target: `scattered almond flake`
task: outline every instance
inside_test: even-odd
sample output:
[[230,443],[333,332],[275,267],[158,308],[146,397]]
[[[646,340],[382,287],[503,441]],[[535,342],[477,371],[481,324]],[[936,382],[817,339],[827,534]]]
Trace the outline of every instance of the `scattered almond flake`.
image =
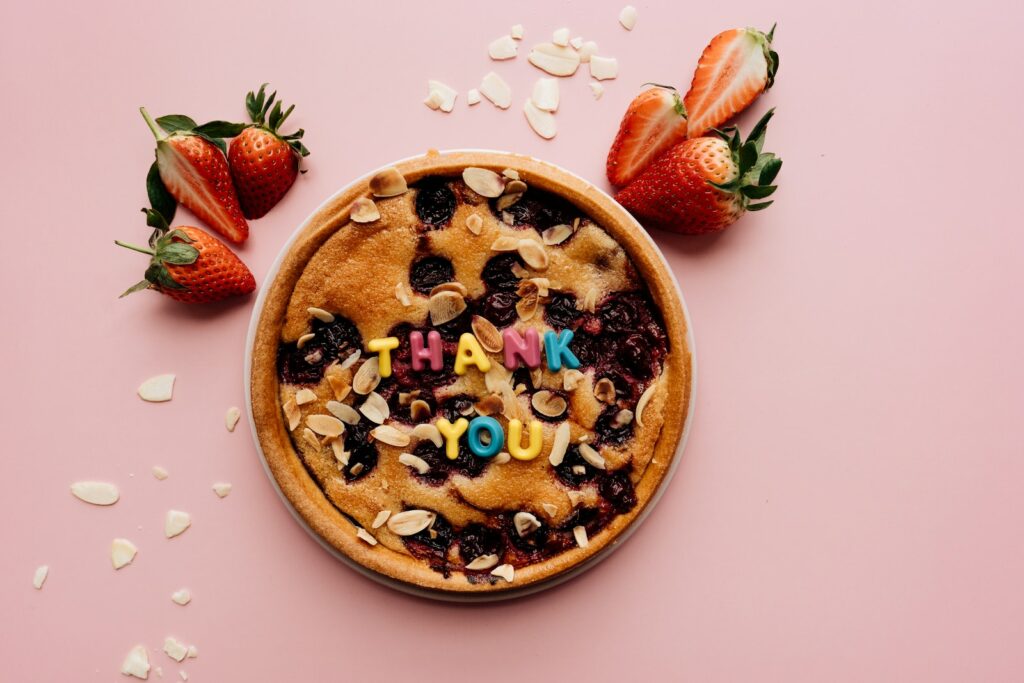
[[137,553],[137,547],[130,541],[123,538],[116,538],[112,541],[111,550],[111,559],[114,569],[117,570],[131,563],[134,559]]
[[514,580],[514,567],[510,564],[503,564],[491,570],[490,574],[504,579],[510,583]]
[[617,392],[613,381],[608,378],[600,378],[594,386],[594,395],[599,401],[609,404],[615,403]]
[[139,386],[137,391],[139,396],[145,401],[150,402],[164,402],[172,399],[173,389],[176,376],[173,374],[163,374],[148,378]]
[[378,543],[377,539],[363,528],[358,526],[356,529],[356,536],[371,546],[376,546]]
[[531,128],[536,134],[545,139],[551,139],[557,135],[557,125],[554,115],[550,112],[541,110],[534,104],[532,100],[527,100],[524,104],[524,114]]
[[578,51],[582,47],[583,43],[583,39],[581,36],[577,36],[569,41],[569,45]]
[[466,569],[471,570],[486,570],[491,568],[498,564],[499,560],[498,555],[494,554],[487,554],[479,556],[466,565]]
[[577,308],[585,312],[594,313],[596,309],[599,293],[596,288],[590,288],[583,298],[577,302]]
[[633,412],[627,409],[622,409],[616,413],[616,415],[612,423],[613,428],[619,429],[631,423],[634,418]]
[[543,508],[545,512],[548,516],[553,518],[557,512],[557,508],[554,504],[548,503],[542,503],[541,507]]
[[158,480],[163,480],[167,479],[169,475],[168,471],[164,468],[160,466],[154,466],[152,469],[152,473],[154,477]]
[[503,336],[490,320],[478,315],[473,315],[471,323],[471,329],[483,349],[492,353],[498,353],[502,351],[504,346]]
[[428,99],[432,99],[437,93],[437,108],[446,113],[453,111],[458,92],[442,82],[435,80],[428,80],[429,95]]
[[507,225],[511,226],[515,224],[515,218],[510,212],[506,211],[502,211],[501,214],[502,222]]
[[316,434],[320,436],[333,437],[339,436],[344,432],[345,428],[344,424],[337,418],[330,415],[317,414],[306,417],[306,425]]
[[549,264],[548,256],[543,245],[532,239],[524,239],[518,240],[516,247],[519,254],[526,263],[532,268],[539,270],[543,270],[547,268]]
[[467,229],[474,235],[481,235],[483,220],[478,214],[471,214],[466,220],[465,224]]
[[504,178],[491,170],[477,167],[468,167],[463,170],[462,176],[464,181],[468,187],[481,196],[489,198],[495,198],[500,196],[504,191],[506,183]]
[[375,197],[390,197],[404,194],[408,189],[406,181],[400,172],[394,167],[388,167],[376,173],[369,181],[369,186],[372,193]]
[[507,385],[510,374],[501,363],[492,363],[491,367],[484,375],[485,386],[490,393],[500,392],[502,385]]
[[506,194],[521,194],[526,192],[528,188],[526,183],[519,179],[512,179],[507,184],[505,190]]
[[570,30],[567,28],[561,28],[554,31],[553,34],[552,41],[555,45],[565,47],[569,45],[570,35]]
[[364,465],[361,461],[352,466],[349,471],[352,476],[358,476],[364,469]]
[[312,351],[304,357],[307,363],[313,364],[318,363],[322,360],[323,356],[323,350],[318,348]]
[[229,432],[233,432],[239,421],[242,413],[238,407],[230,407],[225,414],[225,427]]
[[604,92],[604,86],[600,83],[596,81],[590,81],[589,86],[595,100],[600,100]]
[[315,392],[308,388],[303,388],[296,392],[294,397],[296,405],[304,405],[310,403],[315,402],[317,398]]
[[586,474],[586,467],[583,465],[576,465],[571,468],[573,473],[578,475],[582,475]]
[[469,106],[477,105],[481,100],[481,95],[479,90],[474,88],[467,91],[467,102]]
[[326,310],[316,307],[308,307],[307,312],[313,317],[325,323],[331,323],[335,321],[335,316]]
[[537,294],[541,297],[546,297],[549,295],[550,283],[548,278],[538,277],[529,279],[536,287]]
[[338,367],[342,370],[345,370],[351,367],[358,361],[361,356],[361,349],[356,349],[353,353],[348,356],[345,360],[340,363]]
[[179,675],[183,682],[184,681],[188,681],[189,677],[186,671],[184,670],[179,670]]
[[522,511],[516,513],[513,518],[513,523],[517,533],[521,537],[525,536],[535,530],[541,527],[541,522],[531,513]]
[[437,427],[432,424],[419,424],[414,427],[412,431],[412,436],[420,440],[428,440],[439,448],[443,446],[443,439]]
[[371,435],[377,440],[388,445],[401,448],[409,445],[410,441],[410,436],[395,427],[388,425],[381,425],[371,430]]
[[562,46],[551,43],[542,43],[533,47],[528,58],[530,63],[553,76],[572,76],[578,68],[581,61],[580,54],[575,50],[567,46]]
[[435,513],[426,510],[414,509],[392,514],[387,521],[387,528],[398,536],[410,536],[416,534],[433,525],[436,518]]
[[289,423],[289,431],[294,431],[300,423],[301,419],[301,413],[293,397],[286,401],[282,406]]
[[331,441],[332,452],[340,467],[345,467],[349,465],[350,456],[350,452],[346,451],[344,447],[344,438],[338,438]]
[[635,26],[637,18],[637,9],[631,5],[627,5],[620,11],[618,19],[620,23],[626,30],[631,31]]
[[477,414],[484,416],[490,416],[500,413],[504,407],[504,401],[500,394],[492,393],[482,398],[476,402],[475,407]]
[[73,483],[70,488],[73,495],[83,501],[94,505],[103,506],[107,506],[112,505],[119,500],[119,492],[117,486],[110,483],[94,481],[82,481]]
[[543,370],[540,366],[530,371],[530,378],[532,386],[536,389],[540,387],[542,383],[543,377]]
[[409,414],[412,420],[417,421],[427,419],[431,416],[432,411],[429,403],[421,399],[415,399],[410,404]]
[[503,109],[507,109],[511,106],[512,95],[510,86],[502,78],[492,71],[485,75],[479,88],[480,93],[489,100],[496,106]]
[[497,210],[504,211],[519,201],[522,197],[522,193],[515,193],[513,194],[505,194],[500,197],[496,203]]
[[423,101],[426,106],[432,110],[439,110],[442,102],[442,96],[440,92],[433,90],[431,90],[428,95]]
[[493,462],[497,464],[504,464],[510,462],[512,456],[507,452],[502,451],[494,457]]
[[429,296],[433,296],[438,293],[443,292],[454,292],[465,298],[468,296],[468,290],[465,285],[459,282],[447,282],[435,286],[429,291]]
[[381,490],[386,491],[389,489],[389,483],[386,479],[382,479],[380,482],[380,486]]
[[532,92],[531,99],[536,108],[548,112],[554,112],[558,109],[559,101],[559,87],[558,80],[554,78],[540,78],[535,83]]
[[599,48],[597,43],[593,41],[585,41],[579,49],[580,62],[585,63],[589,63],[593,55],[596,54]]
[[371,392],[367,397],[364,403],[359,407],[359,411],[368,419],[377,424],[383,424],[390,414],[390,409],[385,399],[375,392]]
[[390,516],[392,511],[386,509],[379,511],[371,525],[373,529],[377,529],[384,525]]
[[517,396],[527,391],[527,386],[523,383],[519,383],[514,387],[514,391]]
[[524,322],[531,320],[538,310],[539,302],[539,297],[535,291],[530,294],[519,299],[516,304],[515,308],[519,319]]
[[400,282],[395,285],[395,295],[397,299],[403,306],[407,307],[411,305],[411,300],[409,292],[404,283]]
[[584,526],[580,525],[573,528],[573,533],[576,543],[580,548],[584,548],[588,547],[589,543],[588,535]]
[[618,64],[616,58],[607,58],[593,55],[590,60],[590,73],[593,78],[598,81],[616,78],[618,73]]
[[532,407],[540,414],[552,418],[558,417],[565,413],[567,406],[567,402],[563,397],[548,390],[536,391],[531,400]]
[[166,513],[165,522],[165,537],[170,538],[178,536],[190,527],[191,523],[191,519],[189,514],[185,512],[176,510],[170,510]]
[[302,335],[297,339],[296,346],[298,349],[302,349],[308,342],[315,338],[315,333],[307,333]]
[[194,645],[188,645],[187,658],[194,658],[198,657],[198,648]]
[[336,401],[328,401],[325,408],[333,415],[346,424],[353,425],[358,423],[360,419],[358,412],[352,406]]
[[310,428],[307,427],[303,429],[303,440],[315,451],[320,451],[321,445],[317,436]]
[[404,452],[400,454],[398,459],[400,463],[416,470],[420,474],[426,474],[430,469],[430,465],[423,459],[411,453]]
[[556,428],[549,459],[550,464],[556,467],[562,464],[565,455],[568,448],[570,437],[570,426],[569,422],[563,422]]
[[444,291],[431,296],[428,305],[428,309],[430,316],[432,325],[439,326],[449,322],[453,320],[463,313],[467,307],[464,297],[455,292],[448,291]]
[[566,391],[573,391],[581,384],[584,377],[583,373],[581,371],[574,369],[569,369],[564,372],[562,377],[563,381],[563,389]]
[[147,680],[150,669],[149,657],[147,649],[142,645],[136,645],[128,654],[122,663],[121,674],[132,676],[140,679]]
[[503,416],[507,419],[518,419],[520,414],[520,405],[514,392],[510,384],[507,382],[500,387],[504,405]]
[[517,42],[509,35],[504,35],[494,40],[489,44],[488,49],[489,57],[493,60],[503,60],[515,58],[517,55]]
[[565,224],[560,224],[546,229],[542,233],[542,239],[545,245],[556,245],[560,244],[573,234],[572,226]]
[[584,500],[584,495],[582,492],[571,490],[565,491],[570,501],[570,504],[574,507]]
[[373,356],[365,361],[360,367],[355,374],[352,381],[352,388],[355,393],[359,395],[365,395],[376,389],[380,383],[381,379],[379,368],[379,356]]
[[191,600],[191,594],[189,590],[185,588],[183,588],[174,592],[171,597],[171,600],[175,603],[182,606],[189,604]]
[[637,426],[642,427],[644,426],[643,419],[643,414],[645,409],[652,397],[657,384],[657,381],[648,386],[640,397],[636,407],[635,418]]
[[513,39],[520,40],[524,37],[524,28],[522,24],[516,24],[511,27],[510,35]]
[[578,450],[581,456],[587,463],[596,468],[602,470],[606,469],[605,459],[591,446],[585,443],[582,443],[578,445]]
[[184,644],[172,637],[168,636],[165,639],[163,650],[170,657],[179,663],[184,660],[188,653],[188,647]]
[[39,591],[42,587],[48,575],[49,567],[46,565],[42,565],[35,570],[33,578],[33,587]]
[[212,489],[219,498],[224,498],[229,495],[232,489],[232,484],[225,482],[220,482],[213,484]]
[[354,200],[350,208],[350,217],[353,222],[362,224],[374,222],[380,219],[381,215],[377,206],[372,199],[361,197]]
[[520,175],[516,169],[507,168],[502,171],[502,175],[506,178],[510,180],[521,180]]

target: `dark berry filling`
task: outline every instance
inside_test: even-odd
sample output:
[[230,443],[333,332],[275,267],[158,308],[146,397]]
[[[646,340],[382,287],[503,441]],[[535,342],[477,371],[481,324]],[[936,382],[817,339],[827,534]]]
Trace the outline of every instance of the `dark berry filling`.
[[336,316],[333,322],[327,324],[315,318],[312,323],[312,332],[316,335],[300,349],[295,343],[279,345],[277,363],[280,380],[288,384],[312,384],[320,381],[326,367],[336,360],[345,358],[353,352],[362,348],[362,338],[356,326],[344,317]]
[[598,475],[600,471],[586,462],[581,455],[577,444],[573,444],[568,449],[561,463],[553,469],[558,479],[568,486],[578,488],[583,484],[594,480]]
[[447,181],[440,178],[429,178],[420,183],[416,192],[415,207],[416,213],[427,229],[434,229],[446,225],[451,219],[454,214],[457,203],[456,198]]
[[468,564],[480,556],[494,554],[500,557],[504,554],[505,544],[504,535],[499,531],[478,523],[473,523],[466,526],[459,535],[459,554],[464,563]]
[[572,293],[552,292],[550,300],[545,307],[544,313],[546,322],[555,330],[574,329],[579,321],[583,314],[576,307],[577,299]]
[[634,420],[621,425],[616,425],[616,417],[619,411],[618,407],[613,405],[605,409],[596,420],[594,431],[596,436],[595,443],[599,445],[621,446],[632,437],[634,429]]
[[454,531],[450,522],[440,514],[436,513],[436,518],[431,526],[416,534],[404,537],[402,540],[412,555],[429,561],[433,570],[441,572],[446,576],[450,573],[450,568],[446,558],[449,548],[453,541]]
[[622,514],[632,509],[637,503],[636,493],[628,471],[620,470],[608,474],[602,478],[599,487],[599,492],[603,499],[607,501],[617,513]]
[[502,253],[488,260],[481,272],[481,279],[490,290],[514,290],[518,287],[519,279],[513,271],[513,266],[518,265],[525,268],[524,263],[517,253]]
[[434,287],[454,280],[454,267],[448,259],[437,256],[429,256],[414,262],[410,270],[410,284],[413,290],[424,295],[428,295]]
[[344,436],[344,447],[350,453],[348,465],[344,467],[342,471],[345,479],[350,482],[359,480],[369,474],[376,466],[378,459],[378,451],[376,446],[370,439],[369,433],[371,428],[367,420],[361,420],[356,425],[346,425],[346,430]]
[[497,290],[484,295],[477,303],[477,313],[491,322],[498,328],[506,327],[514,322],[517,318],[517,311],[515,307],[518,300],[517,292],[510,290]]
[[[438,371],[431,370],[429,362],[425,362],[421,370],[414,370],[412,366],[412,354],[409,336],[412,331],[421,331],[426,346],[428,333],[434,328],[427,326],[417,328],[408,323],[401,323],[390,330],[388,336],[399,338],[399,345],[392,353],[392,376],[381,383],[384,387],[389,379],[395,383],[399,392],[409,392],[418,389],[428,389],[445,385],[451,383],[457,377],[454,373],[454,360],[457,342],[442,340],[442,369]],[[377,392],[383,394],[380,387]]]
[[[561,224],[571,225],[578,212],[572,204],[561,198],[540,190],[531,189],[517,202],[503,211],[511,216],[513,227],[533,227],[539,231]],[[496,200],[492,200],[492,209],[498,217],[502,219],[501,212],[497,211]]]

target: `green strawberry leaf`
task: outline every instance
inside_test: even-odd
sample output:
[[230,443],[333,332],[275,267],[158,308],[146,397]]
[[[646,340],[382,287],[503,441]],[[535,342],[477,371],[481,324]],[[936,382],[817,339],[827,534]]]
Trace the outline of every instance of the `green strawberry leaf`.
[[176,211],[177,203],[166,188],[159,174],[158,164],[154,161],[149,170],[146,180],[147,193],[151,205],[154,210],[166,217],[167,221],[172,221]]
[[168,289],[184,289],[183,285],[176,282],[170,275],[164,266],[158,263],[151,263],[147,269],[145,275],[146,280],[156,286]]
[[782,166],[782,159],[772,156],[766,161],[761,169],[757,180],[760,185],[769,185],[773,182]]
[[195,132],[199,133],[212,139],[223,138],[233,138],[240,134],[248,124],[240,123],[235,123],[217,120],[203,124],[195,128]]
[[750,169],[754,167],[758,160],[758,151],[754,142],[748,141],[741,146],[739,150],[739,175],[744,176]]
[[188,116],[180,115],[166,115],[156,119],[157,124],[162,128],[169,133],[180,131],[191,131],[197,126],[196,122]]
[[757,186],[749,185],[741,188],[741,193],[745,196],[752,199],[762,199],[767,197],[774,193],[778,186],[771,185],[765,186]]
[[761,151],[767,126],[774,113],[774,108],[768,110],[765,114],[755,125],[749,134],[747,140],[755,143],[758,154]]
[[151,286],[151,283],[147,280],[144,279],[129,288],[122,293],[118,298],[123,298],[133,293],[147,289]]
[[747,211],[759,211],[765,209],[773,203],[773,199],[769,201],[763,202],[755,204],[751,204],[747,206]]
[[193,246],[189,244],[180,242],[173,242],[160,248],[156,256],[163,261],[175,265],[188,265],[196,262],[200,252]]
[[186,233],[180,229],[176,229],[167,234],[167,239],[172,240],[179,240],[187,244],[191,244],[194,240]]
[[163,214],[157,210],[143,208],[142,211],[146,216],[146,221],[147,225],[161,232],[165,232],[170,229],[168,223]]

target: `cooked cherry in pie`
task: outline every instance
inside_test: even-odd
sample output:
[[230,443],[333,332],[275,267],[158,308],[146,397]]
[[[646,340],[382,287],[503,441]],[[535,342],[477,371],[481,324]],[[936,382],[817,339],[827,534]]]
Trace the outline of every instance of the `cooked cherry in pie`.
[[527,157],[486,153],[429,154],[381,171],[325,204],[288,249],[266,293],[256,326],[250,384],[254,422],[267,465],[290,504],[316,534],[350,560],[410,587],[445,593],[498,594],[536,586],[588,561],[626,531],[655,497],[675,456],[691,404],[692,370],[685,315],[669,272],[647,237],[621,207],[576,177]]

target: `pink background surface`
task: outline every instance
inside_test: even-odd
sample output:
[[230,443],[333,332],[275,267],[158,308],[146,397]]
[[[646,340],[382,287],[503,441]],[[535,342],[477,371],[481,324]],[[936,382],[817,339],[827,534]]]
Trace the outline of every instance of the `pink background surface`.
[[[0,678],[11,681],[118,681],[121,659],[136,642],[148,645],[167,679],[184,667],[193,681],[436,680],[477,676],[487,680],[1019,681],[1024,674],[1024,552],[1021,541],[1024,440],[1021,436],[1024,248],[1018,211],[1020,143],[1019,3],[782,2],[640,3],[637,29],[627,34],[615,21],[622,2],[319,3],[302,9],[250,0],[244,3],[6,3],[0,67],[6,121],[0,174],[4,304],[0,558]],[[566,586],[516,603],[467,608],[410,598],[364,579],[329,556],[295,523],[264,475],[245,424],[229,435],[221,422],[227,406],[242,405],[242,346],[253,300],[209,309],[187,309],[150,293],[115,299],[142,274],[145,260],[111,245],[114,237],[143,239],[143,180],[154,144],[136,109],[240,119],[244,92],[267,79],[297,106],[293,122],[308,130],[309,171],[274,212],[256,223],[242,254],[260,281],[291,230],[325,197],[364,171],[435,146],[501,148],[538,155],[600,182],[605,152],[626,104],[645,80],[687,85],[699,52],[712,34],[738,24],[767,28],[775,19],[782,62],[777,85],[754,109],[778,106],[767,144],[785,159],[776,205],[713,239],[655,235],[680,279],[693,317],[701,367],[698,405],[689,448],[660,506],[620,553]],[[583,73],[563,84],[558,139],[546,143],[529,132],[519,108],[538,72],[524,61],[490,64],[485,45],[518,21],[526,24],[526,48],[564,24],[620,59],[621,75],[593,102]],[[512,82],[516,103],[505,113],[486,103],[445,116],[423,107],[426,78],[440,78],[464,93],[492,68]],[[68,495],[68,484],[89,477],[117,482],[123,500],[108,510],[87,506]],[[163,371],[179,375],[173,403],[146,405],[134,395],[140,380]],[[127,536],[141,548],[134,565],[114,573],[109,564],[109,542]],[[198,646],[201,656],[179,667],[158,650],[167,634]],[[191,512],[194,526],[178,539],[163,539],[162,516],[171,507]],[[32,590],[32,573],[43,562],[52,568],[43,591]],[[182,585],[195,596],[184,609],[168,599]],[[219,479],[235,485],[223,501],[209,487]],[[149,474],[157,463],[171,472],[163,483]]]

